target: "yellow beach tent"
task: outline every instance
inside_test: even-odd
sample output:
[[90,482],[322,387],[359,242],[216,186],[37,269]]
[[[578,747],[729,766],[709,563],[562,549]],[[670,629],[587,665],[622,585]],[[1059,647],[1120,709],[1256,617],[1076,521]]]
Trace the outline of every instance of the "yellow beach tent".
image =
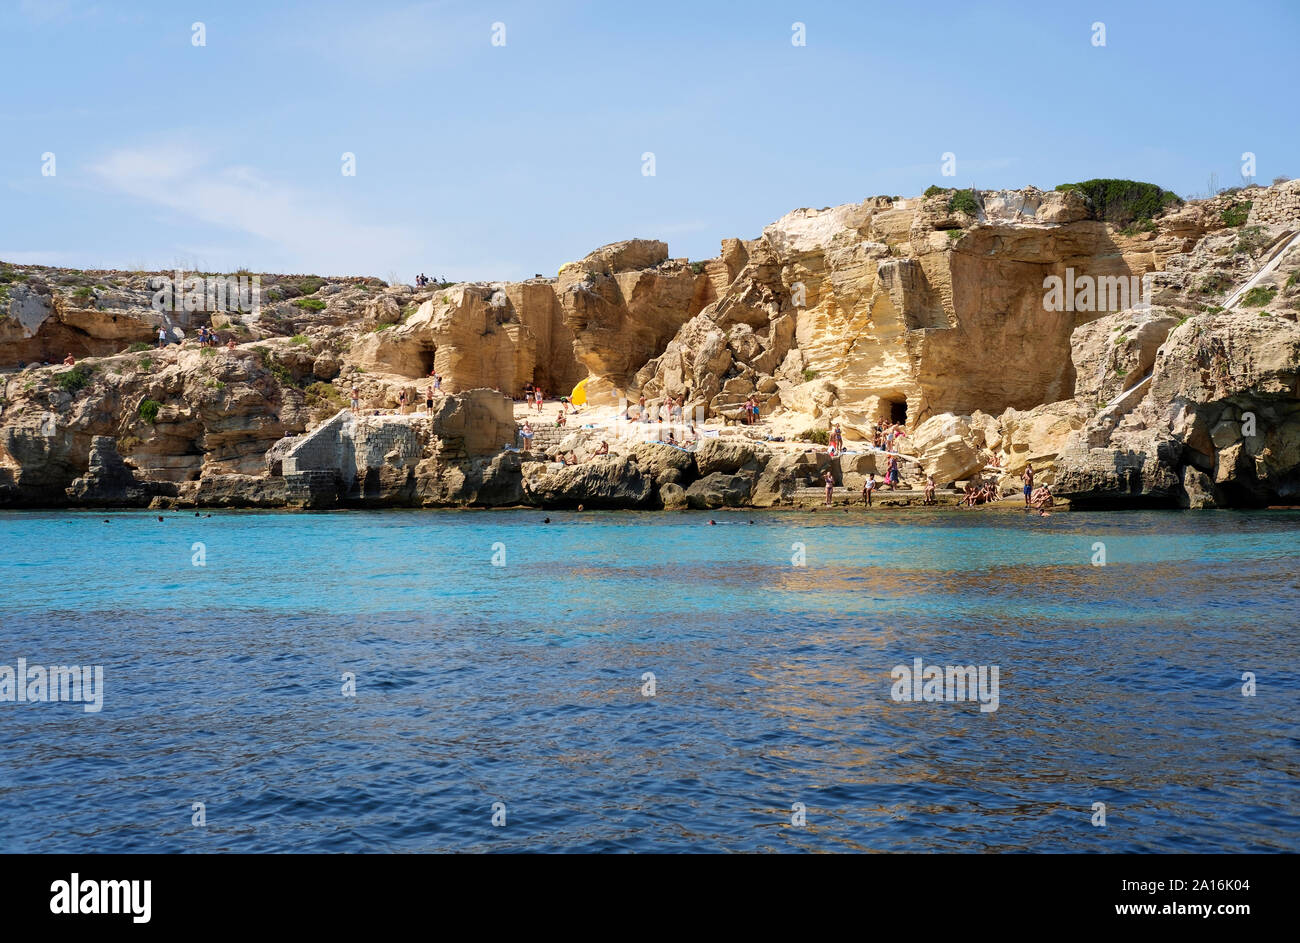
[[581,380],[574,388],[570,396],[570,402],[574,405],[584,405],[586,402],[586,397],[585,386],[588,378]]

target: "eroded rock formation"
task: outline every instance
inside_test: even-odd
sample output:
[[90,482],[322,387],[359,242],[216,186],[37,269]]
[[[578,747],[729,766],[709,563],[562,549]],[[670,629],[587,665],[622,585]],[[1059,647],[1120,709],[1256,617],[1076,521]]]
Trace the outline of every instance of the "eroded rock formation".
[[[788,432],[840,425],[851,448],[860,448],[876,423],[905,423],[909,474],[931,473],[942,486],[982,475],[1012,489],[1027,463],[1079,505],[1241,506],[1292,501],[1300,462],[1298,295],[1300,182],[1179,204],[1150,222],[1121,229],[1098,218],[1082,192],[1025,190],[887,198],[787,214],[752,240],[724,239],[719,257],[699,262],[671,258],[664,242],[636,239],[604,246],[549,278],[414,288],[361,278],[261,275],[260,304],[231,310],[158,309],[151,273],[82,272],[0,264],[0,503],[7,505],[189,503],[222,506],[328,506],[347,502],[439,506],[471,503],[659,507],[781,504],[828,467],[847,488],[884,469],[872,454],[825,461],[816,453],[717,439],[686,459],[621,446],[605,457],[578,431],[550,452],[582,462],[567,466],[519,453],[509,398],[536,383],[553,399],[584,379],[589,402],[598,407],[645,398],[648,409],[678,398],[697,421],[735,421],[747,399]],[[308,439],[354,450],[325,469],[308,462]],[[217,331],[220,347],[194,347],[198,329]],[[171,345],[154,350],[159,329]]]

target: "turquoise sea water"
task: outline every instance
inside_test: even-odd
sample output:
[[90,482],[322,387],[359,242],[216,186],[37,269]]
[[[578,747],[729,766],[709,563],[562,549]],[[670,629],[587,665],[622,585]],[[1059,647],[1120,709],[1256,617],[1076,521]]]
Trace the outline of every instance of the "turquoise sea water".
[[[45,512],[0,514],[0,665],[103,665],[104,709],[90,714],[74,703],[0,703],[0,851],[952,851],[1299,851],[1300,513],[1060,513],[1045,519],[1016,513],[943,511],[887,514],[748,512],[708,514],[568,513],[521,511],[165,514]],[[890,669],[919,657],[928,665],[999,666],[999,705],[894,701]],[[1255,673],[1257,695],[1242,696],[1243,672]],[[194,802],[205,803],[206,826],[192,825]],[[1106,827],[1092,825],[1096,802],[1106,803]],[[344,672],[355,675],[355,697],[342,694]],[[505,825],[491,824],[496,802],[505,804]],[[803,804],[806,826],[791,824],[795,803]]]

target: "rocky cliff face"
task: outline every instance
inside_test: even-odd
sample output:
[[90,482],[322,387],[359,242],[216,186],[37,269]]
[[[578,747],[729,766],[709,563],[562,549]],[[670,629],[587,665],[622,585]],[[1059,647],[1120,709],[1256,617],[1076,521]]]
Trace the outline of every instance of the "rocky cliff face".
[[[207,502],[218,504],[509,503],[669,506],[782,502],[808,469],[789,454],[773,454],[754,467],[708,470],[689,463],[665,477],[629,452],[568,471],[537,464],[501,447],[515,441],[508,400],[532,382],[559,396],[586,378],[589,401],[598,407],[644,396],[652,407],[675,396],[700,420],[732,420],[749,396],[788,431],[840,423],[850,444],[868,437],[875,422],[906,422],[905,452],[943,484],[989,474],[1011,488],[1028,462],[1078,504],[1204,506],[1291,503],[1297,490],[1300,264],[1300,182],[1181,204],[1148,223],[1120,229],[1100,219],[1081,192],[1008,191],[888,198],[788,214],[751,240],[727,239],[717,259],[671,260],[664,242],[634,239],[601,248],[549,278],[414,288],[366,279],[261,274],[258,304],[217,308],[183,276],[172,307],[157,305],[156,273],[82,272],[0,264],[0,504]],[[349,434],[329,433],[356,448],[352,472],[295,466],[294,442],[336,420],[356,390]],[[435,411],[421,421],[375,416],[431,396],[433,372],[443,377]],[[222,346],[198,349],[192,342],[199,327],[217,330]],[[405,444],[371,455],[392,434]],[[159,329],[171,344],[154,350]]]

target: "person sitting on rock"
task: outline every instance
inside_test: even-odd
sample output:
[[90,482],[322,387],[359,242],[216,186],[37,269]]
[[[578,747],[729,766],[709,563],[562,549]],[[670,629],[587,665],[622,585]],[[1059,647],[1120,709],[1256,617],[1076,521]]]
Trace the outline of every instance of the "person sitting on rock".
[[607,441],[602,440],[598,449],[593,454],[598,456],[601,455],[609,455],[609,447]]
[[233,352],[236,348],[236,344],[233,336],[233,334],[227,342],[227,349]]
[[74,366],[76,362],[75,358],[71,352],[69,352],[63,362],[65,366]]
[[936,503],[935,494],[936,485],[933,475],[929,475],[926,480],[923,503],[927,505],[932,505]]
[[561,428],[565,427],[566,423],[565,415],[562,409],[558,409],[557,412],[556,420],[555,424],[557,428]]

